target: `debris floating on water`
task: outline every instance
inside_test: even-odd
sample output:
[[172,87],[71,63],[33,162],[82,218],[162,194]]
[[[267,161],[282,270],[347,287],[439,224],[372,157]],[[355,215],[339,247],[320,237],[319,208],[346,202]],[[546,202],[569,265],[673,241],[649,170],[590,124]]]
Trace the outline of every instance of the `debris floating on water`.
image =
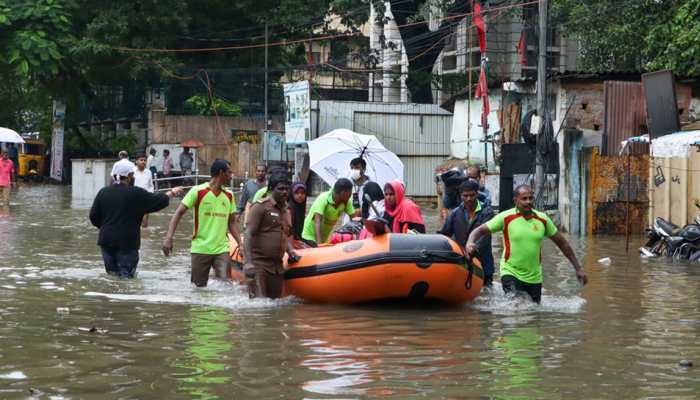
[[598,259],[597,262],[602,265],[604,265],[606,266],[611,264],[611,259],[609,257],[605,257],[605,258]]
[[70,313],[70,309],[67,307],[57,307],[56,310],[57,313],[62,314],[68,314]]
[[679,366],[683,367],[688,368],[693,366],[693,362],[692,361],[683,359],[679,362]]
[[105,334],[109,332],[108,330],[100,328],[98,328],[94,326],[93,326],[89,328],[85,327],[79,327],[78,330],[85,332],[96,333],[101,334]]

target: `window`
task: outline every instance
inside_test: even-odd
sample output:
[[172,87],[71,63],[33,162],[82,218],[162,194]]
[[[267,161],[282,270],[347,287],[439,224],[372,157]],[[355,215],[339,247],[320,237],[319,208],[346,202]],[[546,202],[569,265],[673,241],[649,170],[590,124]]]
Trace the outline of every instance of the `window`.
[[442,60],[442,70],[444,71],[448,71],[455,70],[457,66],[457,59],[456,55],[452,55],[448,56],[444,56]]

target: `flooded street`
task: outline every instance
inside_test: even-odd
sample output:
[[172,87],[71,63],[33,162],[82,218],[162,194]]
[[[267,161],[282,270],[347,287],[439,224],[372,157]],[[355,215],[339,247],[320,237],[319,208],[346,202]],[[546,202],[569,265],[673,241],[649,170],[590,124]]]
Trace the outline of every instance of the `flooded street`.
[[[87,215],[90,203],[72,203],[69,187],[24,185],[14,196],[11,210],[0,210],[0,398],[66,398],[81,399],[176,398],[188,399],[269,398],[341,399],[379,397],[394,398],[482,398],[527,399],[653,398],[696,399],[700,388],[700,265],[641,260],[636,251],[642,238],[633,239],[629,257],[625,256],[624,237],[571,238],[591,281],[582,291],[567,260],[548,241],[543,254],[545,280],[542,306],[504,297],[497,284],[491,294],[482,294],[475,303],[459,308],[344,307],[307,305],[293,299],[250,301],[243,287],[218,283],[199,290],[189,284],[189,243],[191,216],[181,223],[175,242],[175,256],[165,259],[159,250],[173,206],[151,217],[151,226],[143,236],[138,280],[119,280],[106,276],[96,242],[97,230],[90,225]],[[679,367],[681,359],[693,360],[695,368]],[[611,265],[599,265],[598,258],[611,257]],[[500,238],[495,243],[500,255]]]

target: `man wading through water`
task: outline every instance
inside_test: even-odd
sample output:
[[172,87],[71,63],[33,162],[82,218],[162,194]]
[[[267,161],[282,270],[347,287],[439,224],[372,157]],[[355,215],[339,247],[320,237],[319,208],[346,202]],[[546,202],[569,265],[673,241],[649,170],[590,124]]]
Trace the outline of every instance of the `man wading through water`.
[[469,236],[466,247],[468,254],[473,255],[478,249],[477,241],[482,237],[499,231],[503,231],[504,249],[500,264],[502,286],[505,293],[516,292],[526,292],[536,303],[540,304],[542,285],[541,242],[545,236],[550,238],[567,258],[574,267],[577,279],[583,285],[587,284],[588,279],[568,242],[557,230],[556,226],[546,214],[533,209],[534,195],[532,188],[528,185],[520,185],[515,190],[515,208],[499,213],[492,219],[472,232]]
[[250,298],[260,297],[281,298],[284,281],[283,257],[286,251],[289,255],[289,263],[297,262],[298,258],[292,247],[291,236],[291,216],[286,202],[289,195],[289,182],[285,171],[276,171],[270,176],[268,186],[268,193],[266,197],[254,203],[249,212],[246,228],[244,257],[246,261],[244,268]]
[[[477,199],[479,188],[478,182],[467,178],[458,188],[462,201],[460,205],[449,213],[442,228],[439,233],[451,237],[462,246],[466,245],[469,234],[488,221],[495,215],[492,209]],[[494,262],[492,253],[491,238],[489,235],[483,237],[477,242],[479,250],[479,256],[484,272],[484,286],[488,287],[492,286],[493,275],[494,271]]]
[[99,191],[94,200],[89,216],[91,223],[99,229],[99,235],[98,244],[101,248],[103,258],[107,274],[134,279],[139,258],[140,238],[140,229],[144,215],[158,211],[168,206],[170,197],[182,194],[182,188],[178,187],[170,189],[167,193],[151,193],[139,187],[134,186],[134,164],[127,161],[119,161],[113,171],[115,182]]
[[193,209],[194,215],[194,231],[191,246],[191,282],[200,287],[207,286],[210,271],[213,267],[217,279],[228,280],[230,262],[228,233],[231,233],[234,239],[240,246],[241,242],[236,225],[236,206],[232,192],[223,187],[230,182],[232,172],[229,161],[218,159],[211,166],[211,181],[191,188],[178,207],[170,222],[169,228],[162,245],[163,253],[168,257],[172,251],[173,245],[172,238],[182,217],[188,210]]

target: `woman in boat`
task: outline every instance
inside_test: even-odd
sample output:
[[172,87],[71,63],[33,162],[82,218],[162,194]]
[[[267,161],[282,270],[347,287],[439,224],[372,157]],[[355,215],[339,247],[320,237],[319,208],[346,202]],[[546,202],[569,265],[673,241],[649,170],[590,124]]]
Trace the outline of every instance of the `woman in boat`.
[[386,184],[384,188],[384,201],[385,211],[383,217],[388,221],[388,225],[393,233],[405,233],[411,230],[421,233],[425,233],[425,224],[420,209],[412,200],[405,198],[405,188],[401,182],[395,180]]
[[301,182],[295,182],[292,186],[289,194],[288,205],[290,211],[293,239],[296,241],[301,241],[301,239],[304,223],[306,212],[306,186]]

